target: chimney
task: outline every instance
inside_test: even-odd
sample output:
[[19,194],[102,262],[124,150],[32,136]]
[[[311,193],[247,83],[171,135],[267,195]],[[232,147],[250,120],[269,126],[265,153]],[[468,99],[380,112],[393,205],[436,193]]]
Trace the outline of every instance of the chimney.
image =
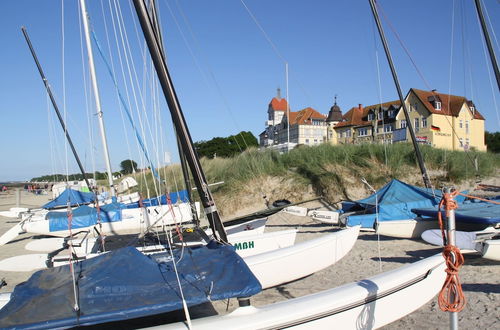
[[362,104],[358,104],[358,107],[360,110],[363,109]]
[[281,99],[281,90],[278,86],[277,91],[277,98],[278,100]]

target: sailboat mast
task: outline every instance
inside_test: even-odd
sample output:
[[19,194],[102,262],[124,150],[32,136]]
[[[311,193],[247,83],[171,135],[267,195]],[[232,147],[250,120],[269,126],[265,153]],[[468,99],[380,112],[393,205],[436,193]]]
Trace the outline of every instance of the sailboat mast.
[[47,80],[40,64],[27,32],[26,28],[23,26],[21,29],[29,48],[45,87],[54,109],[56,113],[63,130],[66,138],[74,156],[78,166],[83,176],[83,178],[89,189],[93,192],[93,188],[90,184],[86,176],[85,171],[78,155],[61,114],[50,87],[50,85]]
[[475,0],[475,4],[478,15],[481,25],[483,33],[485,39],[492,64],[493,68],[494,69],[498,87],[500,91],[500,73],[497,60],[495,54],[494,50],[492,46],[491,41],[487,27],[485,21],[482,10],[481,0]]
[[151,20],[143,0],[133,0],[134,5],[158,76],[164,94],[170,111],[175,128],[183,149],[202,203],[211,228],[215,238],[220,241],[227,242],[227,235],[225,231],[204,173],[197,155],[184,117],[165,61],[164,52],[155,33]]
[[[190,204],[193,218],[195,224],[199,226],[199,221],[196,206],[192,198],[192,193],[191,195],[192,187],[191,182],[190,182],[188,166],[186,160],[186,158],[182,149],[181,143],[178,135],[174,128],[180,161],[186,190],[188,199]],[[163,45],[162,36],[160,27],[158,17],[157,9],[155,0],[150,0],[151,12],[151,18],[154,30],[160,45]],[[166,58],[164,54],[162,55]]]
[[106,136],[104,123],[103,118],[103,113],[101,107],[100,96],[97,81],[94,62],[92,46],[89,29],[88,15],[87,13],[85,0],[80,0],[81,14],[84,27],[87,50],[92,87],[94,96],[99,124],[101,139],[106,167],[111,196],[115,196],[115,188],[113,182],[113,175],[112,173]]
[[385,52],[391,71],[393,78],[404,113],[406,119],[407,125],[413,145],[417,158],[419,166],[421,171],[424,184],[427,188],[432,188],[431,184],[423,159],[421,152],[418,145],[413,127],[409,113],[404,100],[396,70],[393,63],[392,58],[385,36],[383,28],[381,24],[376,5],[376,0],[368,0],[370,4],[372,11],[379,33]]

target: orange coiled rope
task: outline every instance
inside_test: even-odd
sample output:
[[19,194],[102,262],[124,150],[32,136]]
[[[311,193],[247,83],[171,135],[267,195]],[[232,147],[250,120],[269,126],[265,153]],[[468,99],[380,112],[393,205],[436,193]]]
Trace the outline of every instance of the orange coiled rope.
[[463,293],[461,284],[458,276],[459,268],[464,264],[464,258],[460,251],[460,249],[453,245],[449,245],[449,239],[446,238],[444,227],[442,219],[441,208],[444,206],[447,218],[450,211],[458,208],[456,201],[452,198],[458,194],[458,190],[451,193],[444,193],[438,209],[438,219],[444,243],[443,255],[445,259],[447,267],[446,271],[447,275],[445,282],[438,296],[438,302],[441,310],[451,312],[458,312],[462,311],[466,303],[466,299]]

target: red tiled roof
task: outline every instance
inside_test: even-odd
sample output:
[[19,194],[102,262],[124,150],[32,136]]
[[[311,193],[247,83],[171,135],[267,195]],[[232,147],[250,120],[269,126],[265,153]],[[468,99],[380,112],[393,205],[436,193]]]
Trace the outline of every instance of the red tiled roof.
[[274,110],[282,111],[286,111],[287,109],[287,103],[286,99],[282,98],[278,99],[279,98],[274,97],[269,104],[270,107]]
[[[425,91],[413,88],[409,91],[413,91],[414,93],[429,111],[434,114],[439,114],[444,115],[453,116],[457,117],[464,103],[468,101],[465,97],[452,95],[429,91]],[[436,110],[433,105],[429,100],[430,97],[435,97],[438,96],[441,102],[441,110]],[[474,112],[474,119],[484,120],[484,117],[480,114],[477,108]]]
[[301,125],[305,125],[312,124],[312,119],[326,119],[326,116],[320,113],[312,108],[309,107],[302,110],[295,112],[290,112],[290,119],[289,121],[290,125],[298,124]]
[[367,116],[369,108],[363,108],[361,104],[357,107],[353,107],[347,112],[343,115],[343,120],[336,125],[335,128],[345,127],[350,126],[357,126],[370,125],[372,121],[365,121],[364,122],[363,117]]

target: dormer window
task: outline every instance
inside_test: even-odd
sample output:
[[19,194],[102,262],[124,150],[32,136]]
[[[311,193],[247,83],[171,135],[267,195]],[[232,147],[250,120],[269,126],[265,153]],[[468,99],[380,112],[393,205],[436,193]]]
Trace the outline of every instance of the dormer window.
[[379,111],[381,112],[378,112],[378,120],[382,120],[383,118],[383,111]]
[[369,121],[374,120],[374,114],[373,113],[369,113],[368,115],[368,119]]
[[437,101],[435,101],[435,105],[434,106],[436,110],[441,110],[441,102]]

